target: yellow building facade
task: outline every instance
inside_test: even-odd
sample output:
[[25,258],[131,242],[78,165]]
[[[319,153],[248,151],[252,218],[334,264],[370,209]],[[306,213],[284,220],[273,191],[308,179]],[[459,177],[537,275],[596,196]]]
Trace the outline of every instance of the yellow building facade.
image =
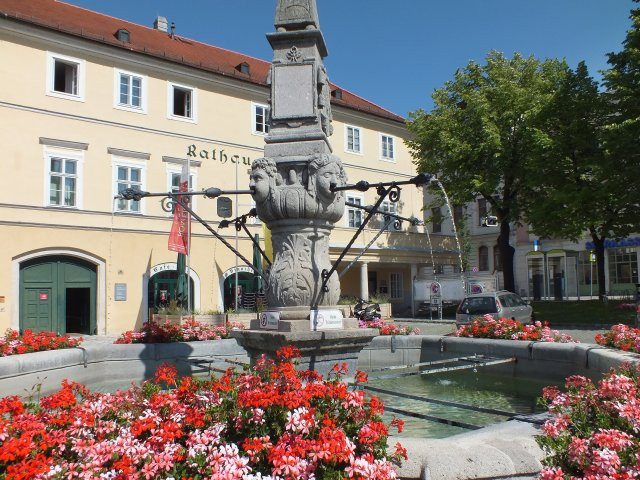
[[[139,327],[153,310],[171,299],[175,281],[176,253],[166,249],[173,216],[163,210],[157,198],[125,201],[115,198],[120,190],[130,187],[153,192],[167,192],[176,186],[185,162],[189,164],[192,190],[216,187],[227,190],[248,188],[251,162],[262,156],[268,113],[267,63],[169,34],[159,18],[156,28],[147,28],[50,0],[19,1],[0,0],[0,92],[0,141],[5,182],[0,194],[0,330],[29,328],[89,334],[113,334]],[[372,183],[413,177],[416,171],[403,141],[407,134],[402,118],[333,86],[334,133],[331,139],[334,152],[342,158],[351,183],[363,179]],[[388,295],[398,314],[412,311],[412,279],[432,260],[423,226],[409,227],[405,221],[399,230],[390,229],[379,236],[370,249],[341,280],[343,296]],[[252,286],[251,271],[201,225],[194,221],[189,259],[193,308],[200,311],[223,311],[236,305],[230,296]],[[252,259],[253,245],[232,228],[220,229],[216,201],[197,196],[193,208],[246,257]],[[331,236],[331,257],[336,259],[366,214],[350,207]],[[398,205],[385,205],[402,216],[422,218],[423,190],[407,186]],[[346,266],[379,232],[379,218],[358,239],[342,265]],[[455,263],[447,238],[433,245],[440,263]],[[253,206],[250,195],[232,196],[234,216],[247,213]],[[368,205],[377,200],[374,192],[348,194],[351,202]],[[247,227],[264,242],[263,226],[256,220]]]

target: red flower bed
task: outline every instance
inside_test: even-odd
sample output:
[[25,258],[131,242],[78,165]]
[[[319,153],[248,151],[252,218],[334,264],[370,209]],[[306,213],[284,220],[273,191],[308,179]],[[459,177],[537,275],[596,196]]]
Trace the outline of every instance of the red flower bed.
[[572,337],[561,333],[557,330],[552,330],[548,325],[537,321],[533,324],[523,324],[516,320],[504,318],[496,319],[488,314],[481,317],[474,319],[471,324],[462,326],[453,335],[463,337],[502,339],[530,341],[555,342],[565,343],[574,341]]
[[82,337],[72,338],[66,335],[60,336],[53,332],[45,332],[33,333],[30,329],[26,329],[21,336],[17,330],[7,329],[5,333],[4,337],[0,337],[0,357],[26,353],[76,347],[83,341]]
[[224,325],[218,326],[212,326],[191,320],[179,325],[158,323],[151,320],[144,323],[140,331],[126,331],[113,343],[120,344],[145,343],[161,343],[191,341],[217,340],[225,338],[229,338],[229,333],[233,330],[244,329],[244,325],[233,322],[228,322]]
[[[0,479],[69,479],[73,478],[144,479],[296,480],[395,479],[396,473],[391,462],[406,456],[406,450],[397,444],[395,453],[389,456],[386,449],[390,426],[382,422],[383,405],[376,397],[366,398],[362,390],[351,391],[339,378],[346,367],[336,368],[325,382],[314,371],[296,371],[292,359],[299,354],[289,347],[282,350],[277,362],[261,360],[256,367],[242,372],[228,370],[220,379],[200,380],[190,377],[177,379],[175,367],[166,365],[159,368],[154,380],[114,394],[91,393],[81,384],[64,382],[62,390],[33,404],[25,404],[17,396],[0,399]],[[395,419],[391,424],[401,430],[403,423]],[[367,377],[359,372],[356,379],[363,382]]]
[[640,353],[640,329],[631,327],[623,324],[613,325],[610,331],[603,334],[596,334],[595,339],[596,343],[600,345],[625,351]]
[[375,328],[379,329],[381,335],[419,335],[422,331],[418,328],[413,328],[406,325],[401,325],[393,323],[386,323],[381,319],[368,321],[360,320],[358,321],[359,328]]
[[550,455],[544,461],[546,466],[541,473],[542,480],[576,480],[635,479],[640,478],[640,383],[638,367],[625,365],[618,369],[613,370],[595,385],[583,376],[571,376],[566,381],[566,392],[561,392],[555,387],[545,387],[543,399],[553,417],[542,426],[543,435],[537,437],[538,444]]

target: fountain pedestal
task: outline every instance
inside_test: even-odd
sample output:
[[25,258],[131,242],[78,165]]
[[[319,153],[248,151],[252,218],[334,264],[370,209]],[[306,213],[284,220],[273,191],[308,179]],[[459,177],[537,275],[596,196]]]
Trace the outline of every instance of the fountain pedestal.
[[285,346],[293,346],[300,350],[301,357],[298,364],[298,368],[306,370],[312,370],[326,377],[335,364],[341,365],[346,362],[348,372],[347,381],[355,375],[358,356],[361,350],[369,344],[374,337],[378,335],[378,329],[346,329],[341,330],[296,332],[264,331],[253,330],[241,331],[233,331],[231,334],[248,353],[250,357],[252,366],[263,354],[268,358],[275,358],[277,350]]
[[337,274],[328,277],[323,289],[323,273],[331,270],[329,255],[329,238],[334,225],[345,213],[345,193],[334,189],[347,184],[347,179],[341,160],[333,154],[328,138],[332,133],[332,122],[330,86],[323,61],[327,54],[324,38],[319,28],[316,0],[278,0],[275,21],[276,32],[266,35],[275,53],[268,78],[271,88],[269,126],[264,157],[253,162],[250,185],[258,217],[270,228],[273,248],[273,262],[268,269],[266,286],[267,316],[261,314],[261,321],[252,322],[251,330],[233,332],[233,336],[249,353],[253,362],[263,354],[272,357],[279,348],[288,345],[298,347],[303,357],[300,366],[326,374],[334,364],[346,362],[353,375],[358,354],[378,332],[373,329],[358,329],[354,319],[344,319],[336,305],[340,295],[340,286]]

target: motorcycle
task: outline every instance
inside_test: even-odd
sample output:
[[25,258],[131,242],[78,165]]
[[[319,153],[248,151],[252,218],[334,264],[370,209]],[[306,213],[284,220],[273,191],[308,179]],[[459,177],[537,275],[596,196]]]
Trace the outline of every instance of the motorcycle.
[[373,321],[382,319],[380,307],[378,303],[369,303],[360,298],[354,307],[354,315],[358,320],[367,321]]

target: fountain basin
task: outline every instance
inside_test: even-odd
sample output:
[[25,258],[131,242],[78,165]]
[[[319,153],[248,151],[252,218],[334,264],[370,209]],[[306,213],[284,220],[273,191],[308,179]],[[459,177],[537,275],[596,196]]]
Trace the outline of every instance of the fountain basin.
[[[125,384],[150,377],[160,363],[175,362],[181,375],[205,373],[211,366],[228,367],[225,358],[248,362],[248,355],[233,339],[214,341],[156,344],[117,345],[92,339],[80,348],[49,351],[0,358],[0,396],[15,395],[27,396],[36,384],[41,384],[41,396],[58,390],[61,381],[65,378],[86,384],[90,388],[106,382],[121,381]],[[611,368],[626,362],[639,363],[640,356],[586,344],[560,344],[432,336],[408,336],[404,337],[376,337],[358,355],[358,368],[365,370],[379,367],[409,364],[478,353],[500,357],[516,357],[516,362],[492,367],[492,371],[522,378],[543,378],[558,382],[574,373],[597,379]],[[533,478],[540,469],[543,453],[536,444],[534,438],[538,431],[532,423],[510,420],[477,430],[441,439],[390,437],[390,444],[401,441],[408,451],[409,459],[399,469],[399,477],[407,479],[436,479],[507,478],[518,479]]]

